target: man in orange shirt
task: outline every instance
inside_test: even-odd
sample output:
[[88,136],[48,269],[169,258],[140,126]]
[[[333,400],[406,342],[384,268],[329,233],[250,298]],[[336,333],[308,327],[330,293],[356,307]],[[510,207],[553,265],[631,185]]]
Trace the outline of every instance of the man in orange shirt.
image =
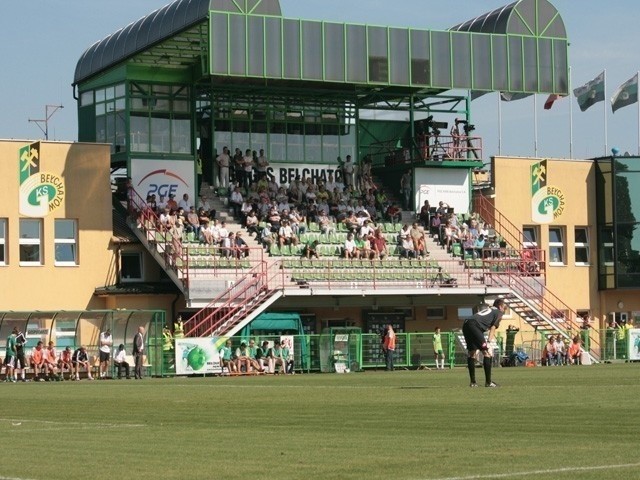
[[40,376],[43,370],[45,370],[44,355],[43,342],[39,341],[36,347],[32,350],[30,362],[34,371],[34,379],[37,381],[44,381],[44,379]]
[[396,345],[396,335],[391,325],[387,325],[385,328],[382,347],[385,354],[386,368],[387,371],[394,371],[393,358],[394,354]]
[[54,342],[50,341],[46,350],[44,350],[44,364],[47,375],[52,380],[56,378],[57,374],[57,353],[54,346]]
[[60,371],[61,379],[64,380],[64,374],[65,368],[69,373],[69,380],[73,379],[72,354],[70,347],[66,347],[64,351],[60,354],[60,358],[58,362],[58,366]]

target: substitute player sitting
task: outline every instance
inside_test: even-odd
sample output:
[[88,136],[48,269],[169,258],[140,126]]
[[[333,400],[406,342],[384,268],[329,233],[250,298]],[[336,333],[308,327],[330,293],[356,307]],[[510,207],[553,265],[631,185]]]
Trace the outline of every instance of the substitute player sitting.
[[71,348],[67,346],[61,353],[58,362],[58,366],[60,373],[61,377],[64,381],[64,372],[65,370],[69,372],[69,380],[73,379],[72,355]]
[[[483,355],[483,364],[485,375],[485,387],[497,387],[498,385],[491,381],[492,354],[492,350],[489,345],[495,338],[495,332],[506,309],[506,305],[503,299],[496,299],[491,307],[483,305],[478,312],[464,321],[462,330],[467,345],[468,353],[467,363],[470,377],[470,387],[478,387],[475,375],[475,361],[477,352],[481,351]],[[484,333],[488,331],[488,339],[485,340]]]

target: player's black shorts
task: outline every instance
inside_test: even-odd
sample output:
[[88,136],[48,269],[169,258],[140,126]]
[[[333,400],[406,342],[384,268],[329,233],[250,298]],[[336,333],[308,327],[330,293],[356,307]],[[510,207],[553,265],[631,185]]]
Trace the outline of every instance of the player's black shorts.
[[26,368],[27,368],[28,365],[27,365],[24,353],[24,351],[18,351],[16,356],[15,357],[15,367],[19,369]]
[[475,319],[468,319],[464,321],[462,330],[467,346],[468,351],[482,350],[486,350],[487,346],[483,331],[482,330]]
[[4,360],[4,365],[8,367],[13,368],[15,364],[15,357],[11,355],[7,355]]
[[102,362],[108,362],[110,358],[110,353],[108,352],[99,351],[99,361]]

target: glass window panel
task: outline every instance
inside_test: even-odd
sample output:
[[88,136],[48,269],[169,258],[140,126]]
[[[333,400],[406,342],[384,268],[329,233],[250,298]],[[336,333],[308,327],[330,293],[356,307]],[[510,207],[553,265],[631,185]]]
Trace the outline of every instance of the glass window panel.
[[554,55],[554,85],[556,93],[568,93],[568,76],[567,53],[567,41],[555,40],[553,41]]
[[523,80],[522,38],[518,37],[509,37],[509,57],[510,63],[509,67],[510,79],[510,89],[516,91],[523,90],[524,85]]
[[391,83],[401,85],[409,85],[409,43],[408,30],[404,29],[390,28],[389,32],[391,59]]
[[116,100],[114,104],[115,108],[115,111],[122,111],[125,109],[126,105],[126,99],[124,98],[120,98]]
[[151,120],[151,152],[170,152],[170,121],[168,118],[152,117]]
[[328,24],[324,24],[325,77],[326,80],[341,81],[345,81],[345,56],[344,33],[344,25],[340,24]]
[[212,69],[214,73],[228,73],[228,53],[227,49],[228,43],[228,16],[221,14],[212,14],[212,28],[211,41],[213,61]]
[[368,27],[368,50],[369,72],[369,81],[374,82],[382,82],[387,83],[389,78],[388,51],[388,46],[387,29],[383,27]]
[[525,83],[525,90],[530,91],[538,91],[538,80],[537,76],[538,74],[537,43],[535,38],[524,38],[524,61]]
[[170,95],[172,90],[172,86],[168,85],[159,85],[157,84],[152,86],[152,90],[153,94],[164,96],[168,96]]
[[[340,137],[335,134],[335,127],[323,125],[322,150],[322,157],[324,162],[331,163],[335,162],[338,156],[341,156],[340,143]],[[343,157],[350,153],[346,152],[343,155]]]
[[6,237],[6,219],[0,219],[0,241],[4,241],[4,240]]
[[126,91],[125,84],[120,84],[115,86],[115,97],[117,98],[124,97]]
[[20,239],[40,240],[41,232],[41,221],[39,220],[20,219]]
[[106,113],[106,107],[105,103],[101,103],[96,105],[96,116],[103,115]]
[[492,89],[491,78],[491,37],[488,35],[475,34],[472,36],[473,48],[473,89]]
[[121,268],[121,280],[124,281],[142,280],[142,255],[138,252],[133,253],[122,253],[120,258]]
[[105,115],[101,115],[96,117],[96,142],[101,143],[106,142],[106,119]]
[[527,35],[531,35],[530,31],[520,18],[515,14],[511,16],[509,23],[508,31],[512,34]]
[[575,231],[575,242],[577,243],[581,243],[585,244],[588,243],[588,239],[587,230],[584,228],[576,228]]
[[112,100],[115,96],[115,87],[110,86],[110,87],[105,88],[105,99],[108,100]]
[[540,85],[540,91],[547,92],[554,92],[552,55],[552,42],[548,39],[538,39],[539,59]]
[[80,102],[81,106],[85,106],[90,105],[94,103],[94,93],[93,91],[90,91],[86,92],[82,92],[80,98]]
[[562,233],[561,229],[551,228],[549,231],[549,242],[552,243],[562,243]]
[[[310,134],[309,130],[309,126],[307,126],[306,131],[307,136],[305,138],[305,162],[320,162],[322,159],[322,136],[314,131],[314,134]],[[321,127],[317,125],[317,129],[321,131]],[[315,125],[312,127],[316,127]]]
[[54,226],[54,234],[56,240],[75,240],[76,236],[76,224],[75,220],[60,219],[56,219]]
[[628,168],[634,168],[631,162],[625,162],[621,160],[616,162],[616,167],[618,171],[615,177],[615,195],[616,205],[617,223],[635,223],[640,221],[640,190],[636,187],[640,182],[640,172],[619,171]]
[[175,153],[191,153],[191,122],[189,118],[180,119],[175,117],[172,121],[172,151]]
[[[304,135],[300,134],[288,134],[287,137],[287,161],[301,162],[304,157]],[[300,125],[297,131],[302,131],[302,126]]]
[[507,69],[508,65],[507,58],[507,42],[505,37],[492,37],[493,76],[494,83],[493,88],[496,90],[508,90],[508,73]]
[[422,85],[430,85],[430,62],[429,39],[429,32],[427,31],[412,30],[410,34],[411,42],[411,80],[413,84]]
[[106,116],[106,142],[108,143],[115,144],[115,115],[111,114]]
[[565,38],[567,36],[565,27],[563,23],[562,18],[558,16],[553,22],[546,30],[544,34],[548,37]]
[[242,15],[231,15],[229,18],[229,26],[230,32],[229,39],[230,73],[237,75],[246,75],[246,52],[247,48],[246,41],[246,17]]
[[[268,137],[267,137],[266,133],[258,133],[252,132],[251,135],[251,146],[252,150],[255,150],[259,152],[260,149],[265,149],[267,145],[267,141]],[[266,122],[260,125],[262,125],[266,132]],[[255,126],[255,124],[251,127]]]
[[25,244],[19,246],[19,262],[39,263],[41,262],[40,251],[40,245],[23,245]]
[[286,135],[281,133],[271,133],[269,137],[269,149],[270,161],[282,161],[286,160]]
[[432,52],[433,57],[432,60],[433,65],[432,78],[432,82],[434,86],[437,86],[451,88],[451,48],[449,32],[433,32],[431,32]]
[[71,263],[76,264],[76,244],[68,244],[55,244],[55,262]]
[[95,101],[98,102],[104,102],[105,100],[105,89],[99,89],[95,91]]
[[264,17],[256,16],[248,16],[249,28],[249,44],[248,48],[249,62],[249,75],[258,76],[262,77],[264,74],[264,22],[263,24]]
[[322,53],[322,24],[318,22],[302,21],[302,41],[303,77],[311,79],[322,79],[323,58]]
[[456,88],[471,88],[471,35],[466,33],[452,33],[451,35],[453,47],[453,83]]
[[284,76],[287,78],[300,78],[301,71],[300,56],[300,21],[296,20],[284,20],[283,24],[284,32]]
[[282,39],[281,18],[265,18],[266,34],[266,75],[270,77],[274,77],[278,78],[282,76]]
[[130,115],[130,145],[132,151],[145,152],[149,152],[149,118],[145,116]]
[[364,26],[350,25],[346,25],[347,45],[347,80],[351,82],[366,82],[367,77],[366,48],[366,30]]

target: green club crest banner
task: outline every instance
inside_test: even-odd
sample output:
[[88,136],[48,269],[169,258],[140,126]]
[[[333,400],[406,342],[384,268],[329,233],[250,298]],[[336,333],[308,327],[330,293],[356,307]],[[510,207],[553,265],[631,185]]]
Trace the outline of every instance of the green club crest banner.
[[20,148],[19,153],[19,214],[29,217],[44,217],[64,204],[65,186],[61,176],[53,173],[41,170],[41,150],[40,141]]
[[540,162],[533,164],[530,171],[531,199],[531,205],[532,221],[539,224],[549,224],[562,215],[565,207],[565,198],[562,190],[554,186],[548,185],[548,162],[545,160]]

